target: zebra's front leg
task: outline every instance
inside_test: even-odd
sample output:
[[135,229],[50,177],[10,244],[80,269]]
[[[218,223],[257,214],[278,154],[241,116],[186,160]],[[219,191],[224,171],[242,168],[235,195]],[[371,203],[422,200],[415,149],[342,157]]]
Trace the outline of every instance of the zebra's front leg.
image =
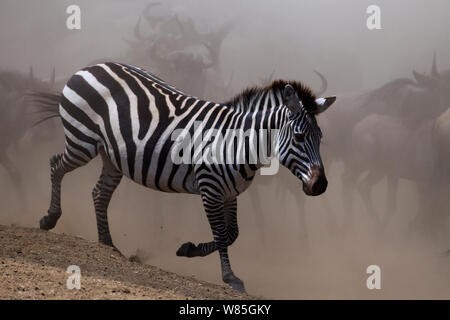
[[[227,244],[228,246],[232,245],[238,236],[239,232],[237,221],[237,199],[235,199],[228,201],[224,203],[224,214],[227,231]],[[204,243],[200,243],[197,245],[191,242],[187,242],[182,245],[176,252],[177,256],[192,257],[201,257],[206,256],[218,250],[217,246],[215,241]]]
[[[228,246],[238,237],[237,218],[237,203],[235,198],[232,201],[224,202],[211,195],[206,194],[202,196],[205,209],[213,234],[214,238],[220,257],[223,281],[228,284],[231,288],[241,292],[245,292],[244,283],[237,277],[233,273],[229,259],[228,252]],[[236,233],[229,234],[232,229]]]
[[213,195],[203,194],[202,198],[206,213],[213,233],[214,241],[206,243],[201,243],[197,246],[190,242],[184,244],[178,249],[177,254],[179,256],[193,257],[198,256],[205,256],[217,250],[219,251],[221,263],[223,281],[232,288],[245,293],[245,288],[243,282],[237,277],[233,273],[230,265],[227,248],[235,241],[239,233],[237,221],[237,203],[236,198],[225,202]]

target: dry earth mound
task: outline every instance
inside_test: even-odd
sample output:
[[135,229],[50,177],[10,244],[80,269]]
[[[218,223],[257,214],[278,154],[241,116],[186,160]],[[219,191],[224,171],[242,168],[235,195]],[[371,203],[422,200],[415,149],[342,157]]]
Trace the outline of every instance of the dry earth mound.
[[[73,236],[43,231],[36,229],[0,225],[0,299],[249,299],[250,297],[234,291],[224,286],[212,284],[198,280],[192,277],[184,277],[149,265],[145,265],[128,259],[109,247]],[[68,277],[67,268],[72,265],[79,266],[81,271],[81,290],[69,290],[66,285]]]

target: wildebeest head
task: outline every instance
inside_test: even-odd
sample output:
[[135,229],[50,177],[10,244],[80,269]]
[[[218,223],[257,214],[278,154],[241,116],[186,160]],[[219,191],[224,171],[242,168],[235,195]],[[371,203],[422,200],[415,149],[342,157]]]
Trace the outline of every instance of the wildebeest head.
[[223,42],[232,29],[233,23],[228,23],[217,29],[206,32],[199,31],[193,19],[181,19],[176,13],[166,12],[160,15],[151,11],[158,9],[164,9],[162,3],[154,2],[148,5],[142,15],[150,28],[145,36],[141,31],[141,18],[139,18],[134,30],[135,40],[127,40],[130,47],[128,54],[128,60],[136,64],[143,66],[151,65],[155,73],[162,78],[172,83],[180,89],[192,95],[203,97],[207,80],[207,73],[211,70],[215,70],[219,75],[219,58]]
[[430,102],[431,106],[425,106],[430,109],[431,114],[430,115],[432,119],[439,115],[443,112],[450,107],[450,71],[440,73],[437,68],[436,55],[434,55],[430,75],[423,74],[413,71],[413,75],[416,81],[418,86],[422,89],[424,94],[430,95]]

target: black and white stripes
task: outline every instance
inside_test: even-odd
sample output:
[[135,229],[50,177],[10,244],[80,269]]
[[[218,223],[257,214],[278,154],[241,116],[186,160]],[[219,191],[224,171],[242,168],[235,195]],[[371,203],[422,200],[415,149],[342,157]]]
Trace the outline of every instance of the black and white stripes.
[[[66,142],[64,153],[53,157],[51,161],[52,195],[49,214],[41,219],[41,229],[52,229],[61,215],[60,199],[61,181],[64,174],[84,165],[100,153],[103,160],[103,171],[92,193],[95,207],[100,242],[112,246],[107,217],[107,208],[112,195],[123,175],[142,185],[162,191],[200,194],[214,237],[213,241],[197,245],[187,242],[176,253],[181,256],[204,256],[218,250],[221,258],[223,280],[236,290],[244,290],[243,284],[232,272],[226,248],[235,241],[238,235],[236,197],[249,186],[257,170],[266,163],[258,157],[251,158],[266,142],[260,139],[260,132],[275,132],[279,161],[303,181],[305,193],[316,196],[326,190],[326,180],[319,151],[321,132],[314,117],[334,102],[335,98],[316,99],[310,90],[297,82],[277,81],[267,87],[248,89],[227,103],[216,103],[202,100],[185,94],[154,76],[139,68],[119,63],[106,63],[85,68],[72,76],[65,86],[59,100],[59,111],[63,124]],[[194,160],[204,153],[215,151],[212,161],[189,161],[180,163],[173,161],[174,150],[178,147],[173,133],[181,130],[190,137],[191,144],[183,152],[188,159]],[[244,138],[232,136],[235,131],[245,132]],[[206,134],[198,133],[198,125],[208,130]],[[230,145],[223,141],[236,141]]]

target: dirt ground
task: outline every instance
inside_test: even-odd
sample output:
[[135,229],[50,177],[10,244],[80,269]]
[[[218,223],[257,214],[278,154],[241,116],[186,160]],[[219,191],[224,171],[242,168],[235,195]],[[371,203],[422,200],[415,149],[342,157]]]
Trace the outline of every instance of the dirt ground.
[[[0,299],[250,299],[250,296],[240,294],[224,286],[212,284],[189,277],[182,276],[128,259],[109,247],[77,237],[63,234],[57,234],[36,229],[0,225]],[[66,271],[70,265],[79,265],[81,272],[81,289],[67,289],[67,279],[71,276]]]

